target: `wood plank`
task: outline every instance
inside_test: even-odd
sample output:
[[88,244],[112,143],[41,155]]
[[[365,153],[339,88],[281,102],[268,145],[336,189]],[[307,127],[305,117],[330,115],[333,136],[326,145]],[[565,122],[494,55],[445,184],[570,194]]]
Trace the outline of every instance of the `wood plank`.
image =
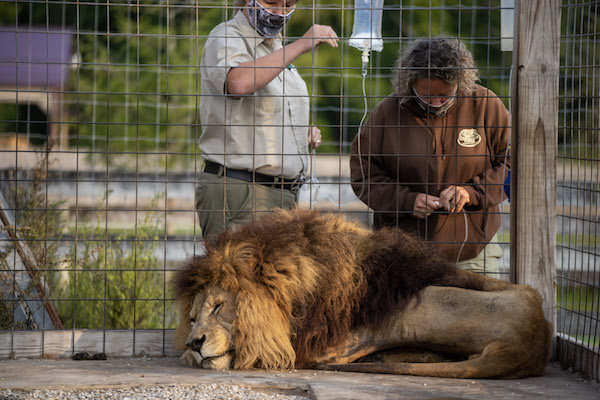
[[183,352],[179,350],[175,349],[175,340],[174,338],[175,330],[166,330],[165,345],[165,356],[170,357],[177,357],[181,356]]
[[112,330],[114,331],[108,330],[105,335],[105,352],[107,356],[111,357],[129,357],[133,356],[133,330]]
[[88,352],[89,353],[99,353],[104,352],[104,332],[101,330],[77,330],[73,332],[74,338],[74,353]]
[[12,331],[0,331],[0,359],[7,359],[12,358],[11,356],[13,351],[12,342]]
[[511,192],[511,260],[514,281],[531,285],[539,291],[543,299],[543,306],[546,318],[556,325],[555,293],[556,273],[555,246],[556,242],[556,166],[558,119],[558,92],[561,1],[556,0],[523,0],[517,3],[515,27],[516,46],[513,56],[513,64],[516,71],[513,88],[513,112]]
[[41,358],[43,354],[43,344],[42,331],[13,331],[13,349],[15,358]]
[[73,356],[73,331],[67,330],[57,330],[55,331],[46,331],[43,336],[43,352],[45,357],[67,358]]
[[149,356],[164,356],[165,352],[163,347],[167,345],[164,331],[160,330],[137,330],[135,333],[135,345],[134,352],[136,357]]
[[10,331],[0,332],[0,359],[19,358],[36,358],[47,357],[68,358],[77,353],[86,352],[92,354],[103,352],[109,357],[140,357],[144,356],[159,357],[178,357],[182,352],[174,349],[174,329],[164,330],[139,330],[135,331],[131,330],[63,330],[41,331]]

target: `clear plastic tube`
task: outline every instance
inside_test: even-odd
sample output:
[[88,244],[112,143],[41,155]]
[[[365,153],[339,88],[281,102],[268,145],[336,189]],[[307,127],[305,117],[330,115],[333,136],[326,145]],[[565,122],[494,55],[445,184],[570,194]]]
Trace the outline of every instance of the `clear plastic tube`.
[[383,41],[381,33],[381,29],[384,0],[354,0],[355,9],[354,10],[354,18],[353,31],[349,41],[350,46],[354,47],[364,52],[373,51],[381,52],[383,48]]

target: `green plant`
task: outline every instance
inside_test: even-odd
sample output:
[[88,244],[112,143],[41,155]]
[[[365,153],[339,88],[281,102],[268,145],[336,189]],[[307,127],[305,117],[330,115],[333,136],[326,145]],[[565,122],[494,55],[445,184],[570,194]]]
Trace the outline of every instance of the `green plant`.
[[[8,203],[8,210],[15,218],[14,226],[0,225],[0,233],[4,237],[17,236],[33,256],[35,268],[32,272],[32,278],[26,288],[16,285],[11,266],[18,261],[15,243],[4,239],[0,248],[0,287],[5,295],[0,297],[0,330],[29,329],[35,325],[31,315],[27,315],[24,321],[15,319],[16,300],[28,300],[41,306],[43,300],[55,307],[64,328],[109,328],[118,329],[174,327],[174,313],[165,309],[167,294],[167,272],[159,269],[158,259],[154,254],[157,247],[159,234],[164,232],[164,227],[156,212],[140,213],[141,217],[134,230],[122,231],[115,235],[103,221],[110,192],[106,193],[96,210],[94,224],[89,223],[90,215],[79,224],[71,239],[65,239],[66,214],[62,208],[63,202],[50,202],[47,197],[48,171],[48,153],[43,151],[33,169],[15,171],[2,183],[2,191]],[[162,195],[158,194],[153,200],[148,209],[154,209]],[[43,296],[37,288],[44,282],[48,290]],[[62,254],[66,248],[67,255]]]
[[[600,335],[593,329],[593,321],[596,320],[599,314],[600,300],[600,291],[597,287],[584,285],[564,286],[558,285],[556,292],[556,301],[559,311],[568,316],[569,323],[564,326],[559,325],[559,330],[564,329],[563,333],[571,335],[584,343],[596,348],[600,347]],[[579,321],[584,321],[586,320],[590,322],[581,324]]]
[[[113,329],[162,328],[173,324],[172,319],[165,318],[166,313],[162,312],[166,296],[166,272],[159,269],[158,258],[154,255],[158,242],[158,235],[163,229],[162,223],[155,213],[147,212],[136,224],[136,229],[132,232],[124,232],[114,237],[109,237],[104,221],[104,211],[98,211],[94,225],[86,220],[77,227],[66,262],[67,267],[61,274],[55,289],[63,300],[58,304],[58,309],[65,326],[75,328],[100,328]],[[97,210],[104,210],[110,194],[107,192]],[[162,195],[157,195],[149,208],[154,208]]]
[[34,259],[27,261],[29,281],[26,287],[17,285],[14,276],[12,265],[19,262],[20,258],[15,242],[5,240],[0,247],[0,284],[5,291],[10,292],[7,296],[0,296],[0,310],[0,330],[13,329],[25,329],[34,325],[31,313],[27,315],[25,321],[15,321],[15,309],[18,305],[15,300],[31,300],[29,306],[34,305],[40,308],[43,304],[40,300],[49,301],[48,293],[41,293],[39,287],[50,280],[53,273],[59,268],[61,239],[65,224],[61,207],[64,202],[52,202],[47,200],[46,191],[49,179],[48,174],[49,163],[47,150],[39,153],[35,166],[30,170],[8,171],[9,177],[0,186],[8,207],[3,211],[14,218],[14,225],[6,226],[0,223],[0,234],[6,238],[19,238],[23,251],[28,251]]

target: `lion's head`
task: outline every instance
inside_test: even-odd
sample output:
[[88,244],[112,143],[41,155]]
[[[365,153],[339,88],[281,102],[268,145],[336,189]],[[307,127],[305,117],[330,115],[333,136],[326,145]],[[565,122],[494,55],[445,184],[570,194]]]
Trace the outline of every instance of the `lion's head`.
[[[232,335],[234,322],[236,314],[236,299],[232,293],[216,286],[209,286],[200,291],[192,300],[187,317],[189,317],[189,333],[185,339],[186,352],[182,358],[186,365],[203,367],[209,369],[226,369],[230,367],[232,359],[233,344]],[[186,316],[182,316],[184,321]]]
[[[294,366],[295,354],[291,341],[292,302],[298,297],[286,289],[286,276],[290,279],[304,278],[309,285],[311,280],[308,273],[290,272],[289,276],[273,271],[274,266],[266,263],[259,245],[249,240],[237,241],[234,236],[208,245],[206,255],[193,258],[177,275],[174,282],[180,304],[181,322],[175,333],[176,346],[185,351],[182,360],[186,365],[215,369],[250,369],[254,368],[275,369],[288,369]],[[301,268],[303,263],[294,263],[293,268]],[[285,265],[278,265],[280,273]]]

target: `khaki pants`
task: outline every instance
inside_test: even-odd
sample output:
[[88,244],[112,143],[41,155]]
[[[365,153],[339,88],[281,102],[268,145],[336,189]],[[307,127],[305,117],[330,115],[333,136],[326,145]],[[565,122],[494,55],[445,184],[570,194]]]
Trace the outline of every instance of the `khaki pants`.
[[200,176],[196,189],[196,208],[203,237],[212,238],[228,228],[235,228],[249,223],[276,208],[290,208],[295,204],[296,196],[291,191],[280,188],[272,188],[262,185],[222,176],[203,172]]
[[499,260],[502,255],[502,249],[497,243],[497,234],[492,239],[477,256],[471,259],[458,262],[457,266],[462,269],[472,271],[472,272],[483,273],[487,276],[492,278],[501,279],[499,265]]

